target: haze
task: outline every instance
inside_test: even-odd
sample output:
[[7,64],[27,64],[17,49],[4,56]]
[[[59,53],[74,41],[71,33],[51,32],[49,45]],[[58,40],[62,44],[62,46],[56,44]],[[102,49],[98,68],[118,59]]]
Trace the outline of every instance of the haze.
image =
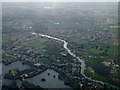
[[118,2],[120,0],[1,0],[4,2]]

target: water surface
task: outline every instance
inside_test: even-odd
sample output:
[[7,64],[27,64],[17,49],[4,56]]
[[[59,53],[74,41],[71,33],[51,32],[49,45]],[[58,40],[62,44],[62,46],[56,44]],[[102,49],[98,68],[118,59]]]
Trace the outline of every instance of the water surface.
[[[42,73],[37,75],[32,78],[27,79],[27,81],[28,81],[36,85],[38,85],[44,88],[71,88],[69,86],[64,84],[64,81],[60,80],[58,77],[59,73],[56,72],[56,71],[49,69],[45,70],[47,71],[42,72]],[[41,81],[42,78],[45,78],[47,80],[45,81]],[[50,75],[48,75],[49,72]],[[52,76],[56,75],[55,76],[55,77]]]
[[6,65],[3,63],[2,64],[2,84],[6,84],[7,85],[11,84],[12,80],[6,79],[4,78],[5,74],[9,73],[9,70],[17,69],[21,71],[26,69],[30,68],[30,66],[25,64],[21,64],[23,63],[19,61],[16,61],[10,64]]

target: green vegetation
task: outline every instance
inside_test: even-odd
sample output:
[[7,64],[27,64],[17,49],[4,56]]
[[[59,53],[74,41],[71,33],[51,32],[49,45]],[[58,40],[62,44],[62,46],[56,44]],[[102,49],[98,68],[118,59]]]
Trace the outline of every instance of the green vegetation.
[[113,57],[115,51],[116,56],[118,53],[118,46],[114,45],[111,45],[107,52],[107,54],[112,56]]
[[95,79],[104,81],[108,81],[108,77],[105,77],[100,75],[95,72],[90,72],[92,71],[88,68],[90,67],[87,67],[86,70],[87,75],[92,78]]
[[[32,66],[38,63],[42,63],[43,67],[46,65],[51,66],[53,63],[53,69],[60,70],[64,72],[62,76],[64,78],[65,82],[73,84],[76,86],[80,86],[79,81],[82,81],[83,87],[87,87],[87,80],[82,79],[80,73],[80,63],[71,56],[68,53],[63,47],[63,43],[58,42],[55,40],[48,39],[39,36],[39,37],[30,34],[30,32],[34,32],[52,36],[62,39],[68,42],[69,49],[79,57],[85,60],[86,66],[86,74],[91,77],[99,80],[106,81],[111,76],[106,77],[102,77],[102,75],[99,71],[99,65],[105,67],[101,63],[105,61],[111,62],[113,60],[116,65],[120,65],[117,54],[118,46],[117,36],[118,31],[116,27],[118,22],[116,22],[117,18],[116,11],[117,13],[117,4],[113,3],[76,3],[72,3],[68,4],[64,3],[58,3],[53,8],[53,4],[46,3],[22,4],[18,3],[14,4],[4,3],[3,11],[3,32],[4,38],[0,42],[3,43],[3,58],[2,62],[6,64],[6,65],[12,63],[13,61],[20,60],[24,63]],[[109,74],[115,73],[117,78],[110,78],[118,81],[119,77],[117,77],[119,74],[118,66],[110,65],[109,69],[111,69]],[[38,74],[39,70],[30,69],[30,73],[26,73],[26,76],[35,76],[31,74]],[[14,78],[15,71],[11,71],[12,76],[13,80]],[[71,73],[73,68],[76,69],[74,74]],[[43,8],[48,5],[51,8]],[[114,67],[115,71],[111,72]],[[93,86],[97,86],[94,82]],[[101,70],[105,70],[102,67]],[[69,79],[65,78],[68,76]],[[23,76],[25,74],[23,71]],[[14,42],[16,43],[9,43]],[[12,56],[5,56],[10,55]],[[115,51],[115,56],[114,54]],[[29,88],[29,83],[28,86]]]
[[89,66],[93,66],[100,63],[105,61],[109,59],[101,58],[90,58],[90,59],[86,61],[87,67]]
[[118,34],[118,30],[116,29],[111,29],[110,32]]
[[88,42],[88,40],[79,38],[73,38],[69,41],[74,42],[78,44],[87,44]]
[[112,38],[108,40],[108,43],[111,45],[118,45],[118,38]]
[[89,50],[91,53],[100,54],[104,52],[104,50],[102,50],[94,48],[89,48]]
[[9,59],[13,57],[9,56],[2,56],[2,58],[4,58]]
[[68,62],[68,60],[64,57],[60,57],[60,60],[64,63]]
[[108,31],[109,29],[110,28],[108,23],[100,21],[101,22],[97,22],[95,25],[95,30],[102,31]]
[[12,75],[14,75],[18,73],[18,70],[14,69],[15,70],[11,70],[9,73]]
[[23,43],[23,45],[31,47],[38,48],[42,49],[46,47],[43,43],[46,42],[42,39],[39,40],[39,39],[35,40],[31,40]]
[[47,58],[40,58],[40,61],[45,63],[50,64],[52,62]]
[[72,23],[65,22],[67,23],[62,23],[56,24],[52,23],[54,24],[49,24],[45,23],[44,25],[47,25],[45,26],[49,25],[55,29],[62,29],[66,30],[73,29],[80,29],[85,30],[92,29],[92,24],[78,24],[74,23],[70,22]]
[[44,54],[44,53],[43,49],[40,49],[32,51],[36,54],[40,53],[38,54]]
[[2,38],[2,43],[4,44],[8,44],[9,42],[9,40],[4,38]]
[[15,69],[11,70],[10,69],[8,74],[5,74],[5,78],[8,78],[9,76],[9,79],[14,79],[12,78],[17,79],[18,78],[18,74],[19,70]]

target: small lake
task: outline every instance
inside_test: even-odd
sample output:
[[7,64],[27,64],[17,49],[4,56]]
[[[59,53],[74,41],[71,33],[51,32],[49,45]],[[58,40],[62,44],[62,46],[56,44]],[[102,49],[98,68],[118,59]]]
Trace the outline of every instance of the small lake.
[[[27,81],[28,81],[36,85],[38,85],[44,88],[71,88],[69,86],[64,84],[64,81],[60,80],[58,77],[59,73],[56,72],[56,71],[49,69],[48,69],[42,73],[37,75],[32,78],[27,79]],[[41,80],[43,78],[47,81],[41,81]],[[48,76],[48,74],[49,74],[49,75]],[[55,77],[54,78],[54,76],[55,76]]]
[[[64,84],[64,81],[60,80],[58,77],[59,73],[53,70],[49,69],[47,69],[47,70],[31,78],[28,78],[27,81],[35,85],[38,85],[44,88],[72,88],[70,87],[69,86]],[[5,80],[4,75],[8,73],[9,71],[10,70],[15,69],[24,70],[30,68],[31,66],[24,64],[21,63],[23,62],[17,61],[15,62],[14,62],[8,65],[6,65],[2,63],[2,84],[6,84],[7,85],[11,84],[12,80],[6,79]],[[20,80],[16,80],[17,82],[17,84],[19,87],[22,86],[21,81]],[[42,78],[44,78],[47,80],[45,81],[41,81]],[[49,72],[49,76],[48,74]]]
[[9,70],[15,69],[19,69],[21,71],[22,70],[24,70],[31,67],[25,64],[21,64],[23,63],[19,61],[15,61],[17,62],[14,62],[8,65],[4,65],[6,64],[2,63],[2,84],[6,84],[7,85],[11,84],[12,80],[6,79],[4,77],[5,74],[9,73]]

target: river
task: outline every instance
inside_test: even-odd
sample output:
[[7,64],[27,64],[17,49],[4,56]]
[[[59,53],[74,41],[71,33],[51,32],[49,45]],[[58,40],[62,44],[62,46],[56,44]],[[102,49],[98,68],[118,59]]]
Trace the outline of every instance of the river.
[[48,35],[40,34],[38,32],[38,34],[34,32],[29,32],[32,34],[37,36],[38,35],[42,36],[43,37],[44,37],[55,40],[59,41],[64,43],[63,46],[66,51],[72,56],[78,60],[79,60],[79,61],[81,64],[81,75],[85,78],[91,81],[99,83],[108,85],[112,87],[119,88],[115,86],[106,82],[101,81],[94,79],[92,79],[92,78],[85,75],[85,71],[86,67],[85,61],[81,59],[73,53],[71,51],[68,47],[67,45],[69,44],[64,40],[54,37]]

